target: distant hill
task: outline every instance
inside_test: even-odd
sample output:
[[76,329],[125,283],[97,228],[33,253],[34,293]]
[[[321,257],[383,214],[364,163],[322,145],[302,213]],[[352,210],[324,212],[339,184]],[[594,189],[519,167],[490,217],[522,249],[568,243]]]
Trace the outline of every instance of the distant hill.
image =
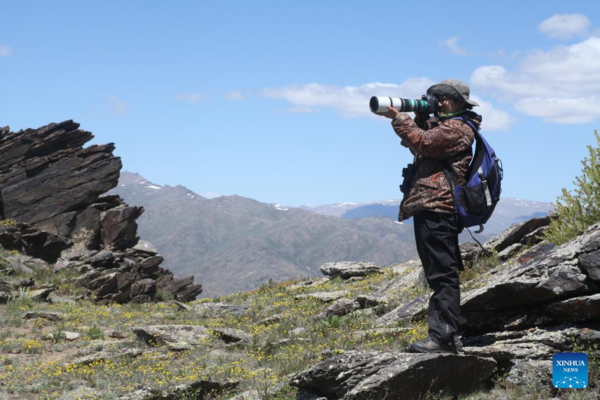
[[412,227],[397,223],[385,217],[375,217],[352,220],[323,215],[297,208],[285,208],[238,196],[227,196],[207,199],[182,186],[156,185],[137,174],[122,172],[119,184],[112,192],[121,195],[129,204],[143,205],[146,211],[138,220],[140,236],[154,244],[167,261],[163,264],[179,276],[195,275],[197,281],[203,285],[203,296],[216,296],[255,288],[270,279],[278,281],[299,276],[320,276],[319,266],[326,262],[345,260],[366,260],[375,262],[383,266],[395,264],[416,257]]
[[[551,203],[540,202],[511,198],[502,198],[498,204],[491,219],[485,226],[485,233],[490,234],[496,234],[501,232],[511,225],[535,217],[546,216],[551,210]],[[312,208],[305,207],[303,208],[325,215],[331,215],[338,216],[344,219],[356,219],[377,216],[381,216],[396,219],[398,214],[399,200],[387,200],[387,201],[363,203],[339,203]]]

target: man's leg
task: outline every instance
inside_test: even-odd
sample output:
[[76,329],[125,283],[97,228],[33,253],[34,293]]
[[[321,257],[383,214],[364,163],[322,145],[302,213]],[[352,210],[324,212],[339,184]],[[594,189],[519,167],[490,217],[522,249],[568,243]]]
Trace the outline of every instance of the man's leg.
[[458,274],[457,270],[462,266],[457,238],[458,232],[456,215],[436,213],[427,211],[415,216],[414,224],[417,247],[424,269],[428,284],[434,291],[429,304],[428,319],[430,336],[438,343],[444,345],[449,344],[456,334],[458,322],[460,302],[460,290]]

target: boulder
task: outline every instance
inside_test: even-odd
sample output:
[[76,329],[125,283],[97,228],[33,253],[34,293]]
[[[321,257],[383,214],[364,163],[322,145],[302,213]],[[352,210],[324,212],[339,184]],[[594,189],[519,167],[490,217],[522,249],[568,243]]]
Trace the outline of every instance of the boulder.
[[505,382],[510,386],[525,386],[552,387],[552,360],[514,360],[514,361],[510,369],[504,378]]
[[239,330],[228,328],[216,328],[212,330],[212,331],[215,336],[220,339],[224,342],[230,344],[228,343],[248,342],[252,342],[252,335],[246,332]]
[[584,270],[588,277],[598,283],[600,283],[600,249],[587,253],[580,254],[578,258],[581,268]]
[[592,295],[571,298],[557,302],[552,303],[545,306],[537,312],[549,316],[554,322],[558,323],[571,322],[576,323],[600,319],[600,292]]
[[509,259],[515,256],[523,250],[524,250],[526,246],[520,243],[514,243],[498,253],[497,258],[504,261]]
[[386,299],[373,296],[361,295],[360,295],[356,297],[356,301],[359,305],[361,309],[363,309],[381,306],[386,305],[389,303]]
[[142,214],[144,208],[126,205],[118,195],[102,195],[117,185],[122,161],[113,155],[114,144],[82,146],[94,137],[90,132],[79,129],[79,124],[69,121],[11,133],[8,128],[0,130],[0,195],[0,214],[6,221],[0,228],[0,245],[8,250],[14,250],[55,264],[55,272],[70,266],[72,262],[83,262],[76,268],[83,273],[100,268],[107,271],[85,276],[77,281],[93,293],[98,304],[154,301],[159,288],[171,292],[177,300],[192,301],[202,290],[201,285],[194,284],[193,277],[176,280],[172,273],[159,266],[163,259],[152,245],[146,242],[136,247],[138,240],[136,219]]
[[547,217],[535,218],[513,225],[506,230],[487,241],[484,245],[487,249],[492,250],[499,253],[508,247],[516,243],[519,243],[528,235],[542,227],[548,226],[550,223],[550,216],[545,216]]
[[190,345],[199,345],[209,340],[210,336],[209,332],[204,326],[190,325],[154,325],[156,326],[136,327],[133,328],[133,332],[141,339],[145,341],[148,345],[155,346],[172,345],[177,346],[182,343],[186,343]]
[[317,292],[299,295],[295,296],[295,299],[300,300],[309,298],[319,300],[324,303],[329,303],[344,297],[348,295],[349,293],[345,291],[334,291],[330,292]]
[[325,317],[339,316],[343,316],[348,314],[360,308],[360,304],[355,301],[347,299],[339,299],[330,306],[325,310]]
[[26,319],[33,319],[40,318],[55,322],[60,321],[64,318],[64,314],[59,312],[43,311],[28,311],[23,314],[23,318]]
[[219,303],[202,303],[198,304],[194,304],[192,308],[200,317],[205,318],[215,317],[219,316],[223,316],[229,314],[236,316],[240,316],[246,312],[247,308],[243,306],[233,304]]
[[103,245],[110,248],[120,250],[132,247],[136,245],[139,238],[137,235],[137,225],[136,220],[144,211],[143,207],[121,205],[119,207],[108,210],[105,214],[101,222],[101,233]]
[[[463,294],[461,304],[461,328],[474,332],[497,329],[511,321],[522,321],[543,318],[548,322],[548,318],[558,322],[561,316],[575,322],[597,318],[593,308],[598,299],[592,295],[598,291],[598,285],[590,279],[580,259],[590,261],[594,256],[585,256],[600,248],[600,225],[596,225],[577,238],[559,247],[544,250],[533,258],[518,258],[505,263],[471,282],[476,288]],[[524,327],[523,322],[515,327]],[[570,312],[575,310],[579,309],[578,313]],[[582,297],[578,300],[568,300]]]
[[423,317],[427,311],[429,302],[430,294],[426,294],[417,297],[404,304],[397,307],[388,313],[378,318],[375,322],[375,326],[389,326],[408,321],[415,321]]
[[289,383],[303,391],[307,391],[333,399],[346,399],[350,400],[367,399],[407,400],[423,398],[427,393],[467,393],[482,387],[492,376],[497,363],[492,359],[466,355],[442,354],[416,354],[395,352],[349,351],[344,354],[324,361],[294,376]]
[[325,278],[317,279],[313,279],[301,282],[297,284],[289,286],[288,290],[294,291],[295,290],[320,286],[330,281],[331,280],[330,276]]
[[348,279],[352,277],[362,277],[381,272],[378,265],[371,262],[359,262],[345,261],[343,262],[333,262],[324,264],[320,267],[320,271],[324,274],[333,278],[340,277],[344,279]]
[[75,389],[68,392],[59,397],[58,400],[71,400],[92,399],[101,396],[101,392],[97,389],[84,386],[80,386]]

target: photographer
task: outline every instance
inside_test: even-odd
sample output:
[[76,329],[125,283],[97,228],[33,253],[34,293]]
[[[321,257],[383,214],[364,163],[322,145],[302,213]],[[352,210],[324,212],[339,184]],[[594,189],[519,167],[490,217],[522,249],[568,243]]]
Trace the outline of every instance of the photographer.
[[431,87],[427,92],[439,100],[439,118],[416,114],[415,120],[389,106],[389,112],[383,115],[392,119],[392,126],[397,135],[402,139],[401,144],[410,149],[414,156],[414,172],[409,189],[400,206],[400,221],[414,216],[414,229],[417,248],[429,286],[435,291],[430,299],[428,313],[429,337],[411,344],[408,350],[421,353],[456,352],[463,346],[456,335],[460,308],[460,291],[458,271],[463,269],[458,241],[459,227],[451,186],[446,174],[453,173],[458,186],[465,184],[466,174],[472,158],[473,130],[465,121],[469,120],[479,129],[482,117],[470,110],[477,103],[469,99],[470,88],[464,82],[454,79],[449,79]]

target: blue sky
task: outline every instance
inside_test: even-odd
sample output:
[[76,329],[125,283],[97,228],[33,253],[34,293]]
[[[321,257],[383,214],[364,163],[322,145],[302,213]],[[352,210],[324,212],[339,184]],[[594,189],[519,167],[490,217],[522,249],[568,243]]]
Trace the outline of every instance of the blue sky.
[[183,185],[199,193],[237,194],[268,202],[295,205],[399,198],[400,169],[411,159],[384,118],[370,116],[367,99],[372,95],[420,96],[430,84],[446,78],[460,78],[471,85],[471,92],[482,104],[484,134],[505,164],[504,196],[552,202],[564,187],[571,188],[600,120],[600,4],[595,1],[496,2],[464,1],[458,6],[443,2],[304,2],[106,1],[4,1],[0,7],[4,19],[0,29],[0,124],[17,130],[72,118],[96,136],[94,143],[114,142],[126,170],[139,173],[157,184]]

